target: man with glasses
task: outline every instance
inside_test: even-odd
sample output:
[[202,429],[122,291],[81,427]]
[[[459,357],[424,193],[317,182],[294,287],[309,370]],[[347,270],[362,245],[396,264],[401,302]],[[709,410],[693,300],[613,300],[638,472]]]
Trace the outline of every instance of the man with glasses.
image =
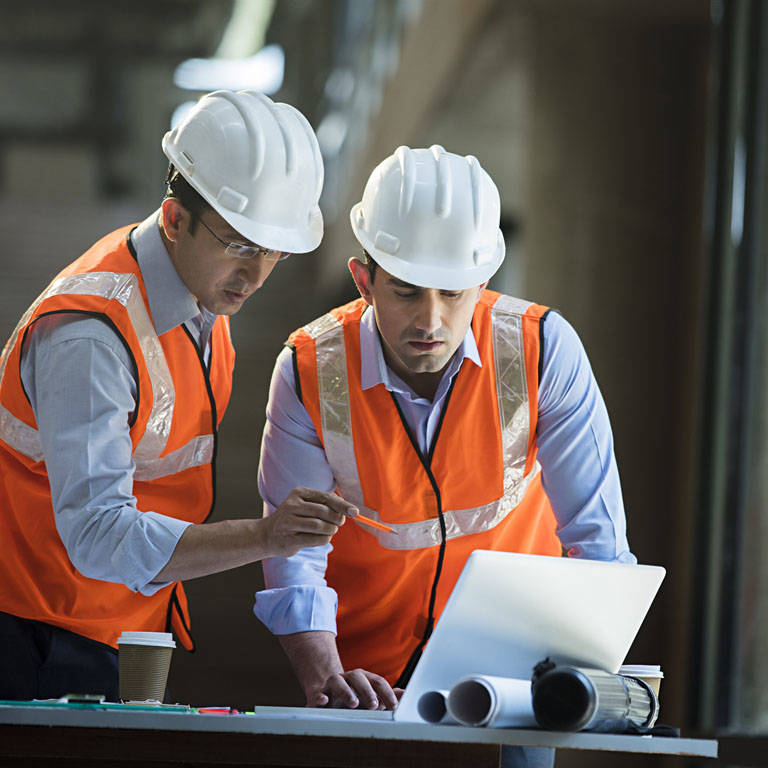
[[182,645],[193,647],[182,580],[228,569],[273,555],[290,555],[303,548],[326,544],[354,508],[331,493],[294,488],[271,518],[231,520],[202,525],[213,509],[217,429],[230,396],[234,358],[228,320],[264,282],[279,261],[290,253],[311,251],[320,243],[323,227],[318,202],[324,172],[316,137],[301,112],[254,92],[218,92],[204,96],[185,120],[163,137],[163,150],[171,163],[163,205],[141,223],[108,234],[57,276],[23,316],[0,357],[0,524],[3,546],[0,577],[0,699],[53,698],[72,691],[118,697],[116,640],[122,631],[174,631]]

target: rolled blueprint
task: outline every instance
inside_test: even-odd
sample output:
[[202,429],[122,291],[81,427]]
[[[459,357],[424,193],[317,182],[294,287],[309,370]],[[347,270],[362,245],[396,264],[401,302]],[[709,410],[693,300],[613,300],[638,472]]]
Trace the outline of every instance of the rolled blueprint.
[[449,692],[444,690],[433,690],[423,693],[417,703],[417,710],[419,715],[428,723],[442,723],[447,724],[456,722],[447,711],[447,703]]
[[448,697],[447,708],[450,715],[461,724],[469,726],[518,727],[537,726],[532,706],[531,685],[529,680],[480,675],[473,675],[461,679],[451,689]]

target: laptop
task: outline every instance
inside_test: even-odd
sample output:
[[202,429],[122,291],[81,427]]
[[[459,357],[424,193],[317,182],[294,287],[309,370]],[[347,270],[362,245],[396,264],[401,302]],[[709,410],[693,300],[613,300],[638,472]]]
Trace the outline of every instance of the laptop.
[[462,677],[476,673],[530,680],[534,666],[546,657],[557,663],[599,668],[617,673],[665,576],[665,569],[659,566],[638,565],[570,558],[475,550],[468,559],[394,714],[394,721],[423,722],[417,711],[417,703],[424,692],[449,689]]

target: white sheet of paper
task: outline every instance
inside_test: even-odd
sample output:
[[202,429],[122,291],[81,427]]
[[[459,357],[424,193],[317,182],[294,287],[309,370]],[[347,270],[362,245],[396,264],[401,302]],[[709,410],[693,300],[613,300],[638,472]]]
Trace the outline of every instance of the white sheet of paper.
[[393,711],[388,711],[353,709],[318,708],[300,707],[262,706],[255,706],[252,713],[247,713],[257,716],[275,718],[275,717],[308,720],[364,720],[393,721]]

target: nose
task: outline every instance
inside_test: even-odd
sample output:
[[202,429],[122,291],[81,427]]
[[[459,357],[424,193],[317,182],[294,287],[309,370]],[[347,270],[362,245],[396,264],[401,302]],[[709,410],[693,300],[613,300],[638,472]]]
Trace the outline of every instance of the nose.
[[438,292],[431,290],[425,290],[420,301],[414,324],[416,328],[428,335],[434,334],[442,325],[442,303]]
[[264,260],[261,256],[243,262],[238,271],[238,277],[250,286],[254,286],[254,290],[258,290],[263,284],[275,266],[277,262]]

